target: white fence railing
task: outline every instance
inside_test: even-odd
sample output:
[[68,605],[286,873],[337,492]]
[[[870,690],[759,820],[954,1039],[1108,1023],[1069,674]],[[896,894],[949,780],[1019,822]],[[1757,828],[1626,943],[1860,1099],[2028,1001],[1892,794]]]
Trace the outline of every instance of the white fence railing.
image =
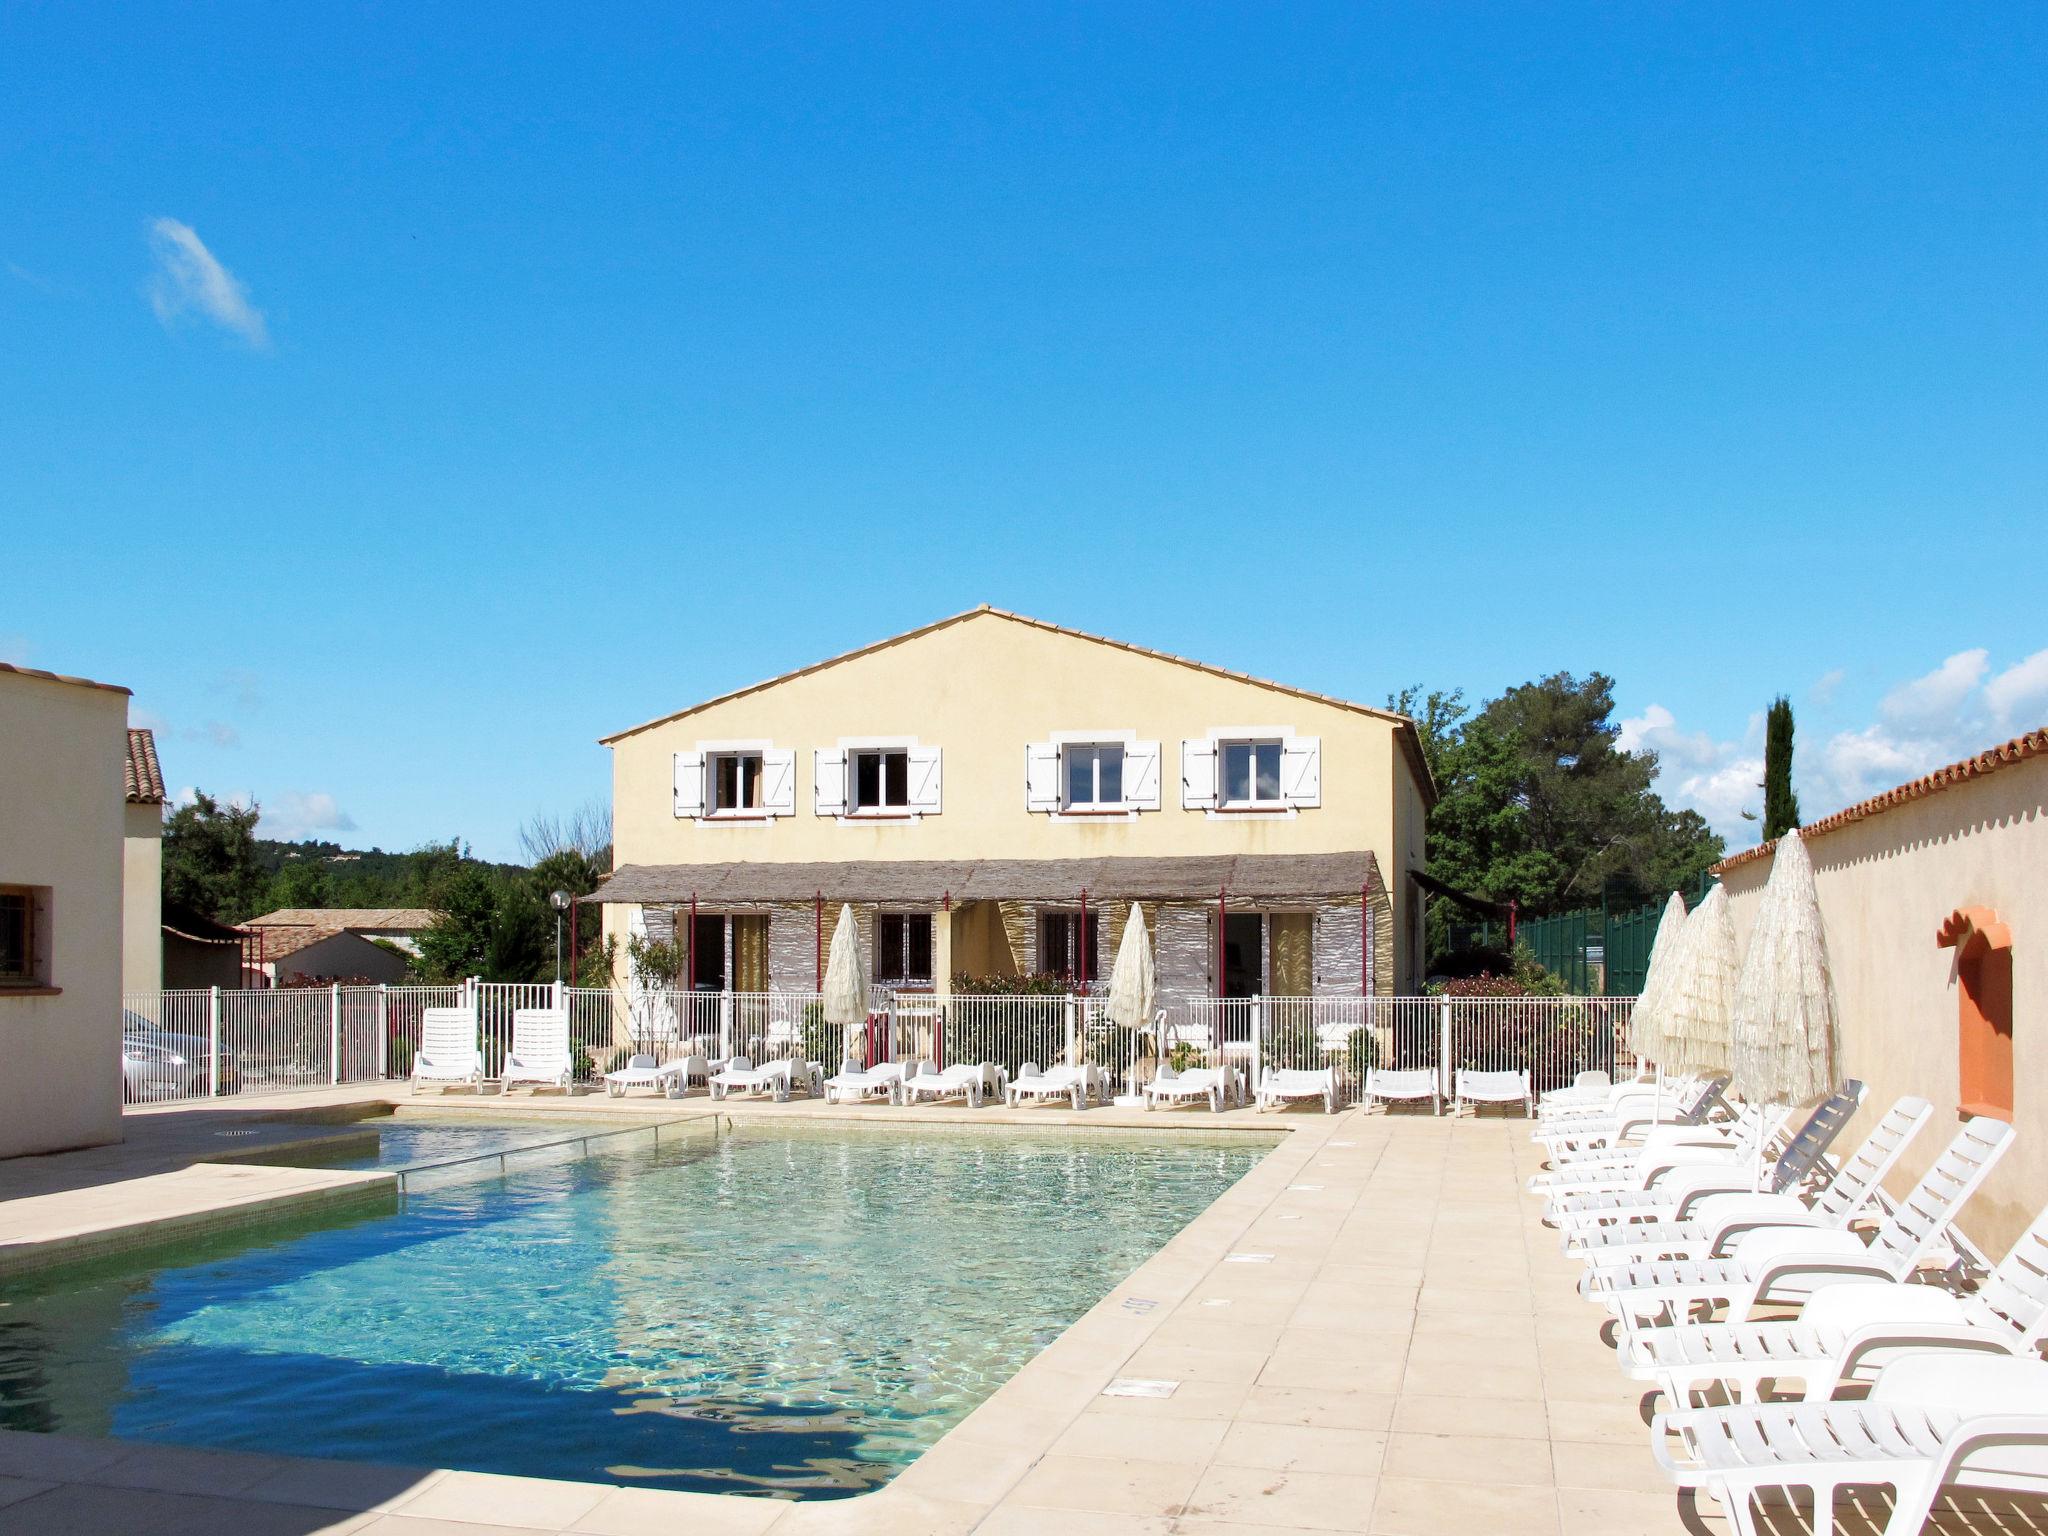
[[471,982],[458,985],[167,991],[129,996],[123,1012],[123,1088],[129,1102],[150,1102],[336,1085],[408,1076],[425,1007],[468,1007],[474,1012],[487,1077],[510,1048],[517,1009],[563,1007],[584,1081],[631,1052],[761,1060],[799,1056],[832,1072],[843,1061],[995,1062],[1014,1077],[1028,1063],[1095,1062],[1118,1092],[1134,1092],[1163,1066],[1235,1066],[1251,1085],[1269,1068],[1333,1068],[1343,1101],[1355,1101],[1371,1066],[1430,1067],[1450,1092],[1455,1068],[1528,1069],[1539,1093],[1592,1068],[1618,1075],[1634,1069],[1626,1038],[1632,997],[1265,997],[1191,1000],[1167,1005],[1147,1028],[1129,1030],[1108,1018],[1104,997],[1084,994],[953,995],[942,1003],[930,992],[876,990],[865,1025],[827,1025],[819,993],[593,989]]

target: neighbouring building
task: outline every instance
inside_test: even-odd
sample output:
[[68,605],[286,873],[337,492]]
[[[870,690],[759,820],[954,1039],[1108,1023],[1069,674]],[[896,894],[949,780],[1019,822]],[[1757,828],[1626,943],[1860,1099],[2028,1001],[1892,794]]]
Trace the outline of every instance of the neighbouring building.
[[613,734],[615,872],[594,898],[623,958],[633,935],[675,942],[687,986],[748,992],[813,990],[840,903],[853,905],[873,982],[947,992],[951,978],[1050,972],[1087,984],[1106,978],[1131,903],[1145,904],[1163,998],[1380,995],[1415,986],[1422,966],[1421,894],[1407,876],[1424,862],[1424,819],[1434,794],[1414,724],[1403,716],[983,607]]
[[234,989],[245,986],[244,956],[252,947],[249,935],[178,903],[164,903],[161,915],[163,987],[168,990],[216,987]]
[[[2048,1202],[2048,1039],[2038,1034],[2048,993],[2048,730],[2044,728],[1887,792],[1800,829],[1811,855],[1839,1008],[1842,1072],[1864,1079],[1871,1088],[1861,1117],[1844,1138],[1858,1137],[1902,1094],[1926,1096],[1942,1115],[1902,1162],[1898,1184],[1917,1178],[1949,1138],[1956,1117],[1984,1113],[2012,1121],[2018,1130],[2011,1149],[1961,1220],[1965,1231],[1997,1256]],[[1740,940],[1745,943],[1773,862],[1774,844],[1732,856],[1718,867]]]
[[164,987],[164,934],[162,923],[162,847],[165,786],[151,729],[128,729],[124,772],[123,943],[121,986],[126,995],[153,993]]
[[327,980],[399,983],[408,979],[410,957],[417,953],[418,935],[434,923],[435,915],[427,909],[282,909],[250,919],[242,928],[256,937],[245,953],[260,979],[251,978],[255,985]]
[[129,690],[0,663],[0,1042],[4,1042],[5,1069],[0,1071],[0,1156],[48,1152],[120,1140],[124,850],[123,771]]

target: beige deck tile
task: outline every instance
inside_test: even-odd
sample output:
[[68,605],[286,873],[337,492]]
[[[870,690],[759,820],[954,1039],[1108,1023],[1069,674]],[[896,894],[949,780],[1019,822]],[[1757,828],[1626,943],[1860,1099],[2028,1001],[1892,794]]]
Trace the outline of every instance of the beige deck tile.
[[1058,1455],[1045,1455],[1010,1495],[1010,1504],[1162,1517],[1179,1513],[1202,1473],[1195,1465]]
[[1169,1518],[1007,1506],[994,1511],[976,1530],[976,1536],[1173,1536],[1185,1526]]
[[1550,1445],[1539,1440],[1469,1435],[1432,1435],[1396,1431],[1389,1440],[1382,1468],[1386,1476],[1462,1483],[1548,1486],[1554,1483]]
[[[254,1504],[232,1499],[156,1490],[70,1483],[0,1508],[0,1536],[172,1536],[345,1536],[376,1520],[377,1516],[275,1504]],[[470,1526],[465,1536],[478,1536],[477,1526]]]
[[1673,1486],[1649,1454],[1648,1431],[1633,1446],[1559,1440],[1552,1445],[1555,1482],[1561,1487],[1647,1493],[1673,1497]]
[[1369,1477],[1377,1475],[1387,1441],[1385,1432],[1269,1423],[1239,1422],[1230,1426],[1212,1458],[1217,1465]]
[[1275,1359],[1308,1357],[1341,1364],[1368,1364],[1404,1359],[1411,1346],[1410,1336],[1405,1329],[1386,1331],[1345,1331],[1314,1327],[1288,1327],[1269,1354]]
[[1278,1345],[1283,1334],[1280,1323],[1253,1324],[1238,1316],[1238,1307],[1207,1309],[1195,1315],[1177,1312],[1152,1333],[1150,1343],[1161,1346],[1182,1346],[1202,1349],[1236,1351],[1269,1351]]
[[1181,1420],[1229,1420],[1244,1401],[1250,1388],[1250,1384],[1183,1380],[1169,1398],[1099,1397],[1090,1404],[1087,1411],[1123,1417]]
[[[92,1474],[92,1481],[100,1485],[179,1493],[235,1495],[288,1470],[291,1464],[286,1458],[204,1450],[185,1446],[147,1443],[131,1445],[129,1453]],[[367,1507],[358,1503],[352,1507],[358,1512]]]
[[1398,1431],[1427,1435],[1468,1435],[1541,1441],[1550,1438],[1543,1402],[1536,1400],[1405,1394],[1396,1400],[1391,1426]]
[[[842,1500],[785,1503],[785,1512],[772,1528],[776,1536],[920,1536],[966,1536],[986,1514],[986,1505],[957,1503],[924,1497],[906,1490],[883,1489],[881,1493]],[[674,1527],[678,1533],[689,1533],[689,1526]]]
[[60,1434],[44,1434],[20,1431],[0,1431],[0,1475],[50,1478],[60,1481],[81,1480],[134,1451],[132,1443]]
[[0,1508],[19,1503],[59,1487],[59,1483],[11,1476],[0,1476]]
[[[1668,1487],[1657,1494],[1580,1489],[1562,1489],[1557,1498],[1564,1531],[1570,1536],[1689,1536],[1698,1536],[1698,1531],[1685,1520],[1678,1502]],[[1725,1528],[1716,1519],[1708,1529]]]
[[455,1470],[422,1492],[398,1504],[392,1512],[412,1518],[438,1518],[492,1522],[516,1528],[555,1531],[572,1524],[595,1508],[612,1489],[603,1485]]
[[1452,1364],[1438,1362],[1412,1366],[1404,1365],[1400,1391],[1435,1396],[1459,1396],[1537,1399],[1542,1398],[1544,1382],[1540,1372],[1531,1368],[1470,1363]]
[[1455,1368],[1471,1365],[1532,1370],[1540,1370],[1540,1358],[1535,1343],[1487,1335],[1467,1336],[1433,1334],[1411,1340],[1408,1351],[1410,1368],[1426,1368],[1438,1365]]
[[926,1498],[979,1504],[985,1507],[995,1505],[1025,1475],[1040,1454],[1037,1444],[1021,1443],[1006,1446],[971,1442],[948,1445],[942,1442],[919,1457],[893,1480],[903,1488]]
[[403,1503],[447,1475],[444,1471],[329,1460],[289,1459],[278,1469],[240,1490],[242,1498],[345,1510],[384,1511]]
[[1205,1466],[1223,1440],[1230,1421],[1224,1418],[1167,1420],[1093,1411],[1081,1415],[1051,1447],[1049,1454],[1102,1457]]
[[1625,1382],[1612,1400],[1586,1400],[1551,1397],[1547,1405],[1551,1439],[1558,1441],[1573,1441],[1644,1446],[1648,1443],[1649,1428],[1639,1399],[1635,1395],[1639,1384]]
[[1191,1520],[1213,1521],[1223,1525],[1262,1528],[1280,1527],[1322,1531],[1366,1531],[1375,1492],[1375,1480],[1369,1477],[1217,1465],[1204,1474],[1187,1504],[1186,1512]]
[[1406,1367],[1399,1357],[1361,1362],[1335,1361],[1310,1355],[1273,1357],[1256,1378],[1259,1386],[1376,1393],[1391,1393],[1399,1390]]
[[566,1529],[580,1536],[669,1536],[678,1531],[688,1531],[691,1536],[761,1536],[792,1507],[786,1501],[751,1497],[682,1495],[662,1489],[620,1488],[609,1491],[593,1509]]
[[1442,1536],[1447,1531],[1468,1530],[1490,1536],[1560,1536],[1558,1501],[1551,1489],[1381,1477],[1368,1529],[1378,1536]]
[[1223,1382],[1248,1384],[1258,1378],[1269,1357],[1264,1350],[1214,1350],[1162,1344],[1147,1344],[1128,1360],[1121,1374],[1140,1378]]
[[[1469,1315],[1496,1313],[1527,1314],[1535,1310],[1530,1296],[1526,1291],[1490,1291],[1461,1287],[1435,1286],[1425,1283],[1418,1294],[1417,1307],[1419,1311],[1446,1311]],[[1582,1308],[1585,1304],[1577,1298],[1573,1298]]]
[[1236,1418],[1239,1423],[1267,1423],[1350,1430],[1385,1430],[1392,1424],[1398,1399],[1390,1393],[1325,1390],[1255,1384],[1237,1410]]

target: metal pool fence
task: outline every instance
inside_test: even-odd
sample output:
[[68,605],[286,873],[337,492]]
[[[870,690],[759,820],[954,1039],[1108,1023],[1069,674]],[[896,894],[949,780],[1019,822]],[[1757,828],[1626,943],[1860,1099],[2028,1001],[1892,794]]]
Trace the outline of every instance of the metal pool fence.
[[1568,1083],[1581,1071],[1633,1072],[1628,1029],[1633,997],[1272,997],[1170,999],[1146,1028],[1131,1030],[1108,1018],[1104,998],[1088,994],[954,995],[942,1002],[929,991],[877,989],[863,1025],[828,1025],[819,993],[593,989],[470,981],[456,985],[164,991],[126,997],[123,1013],[123,1091],[129,1102],[155,1102],[407,1078],[427,1007],[467,1009],[475,1020],[486,1077],[494,1076],[511,1044],[518,1010],[559,1008],[566,1013],[577,1079],[586,1082],[629,1056],[775,1059],[801,1056],[831,1073],[844,1061],[993,1062],[1014,1078],[1027,1066],[1089,1061],[1101,1067],[1114,1093],[1132,1093],[1165,1067],[1235,1067],[1248,1087],[1274,1068],[1334,1069],[1341,1102],[1356,1102],[1371,1067],[1432,1068],[1450,1093],[1456,1069],[1529,1070],[1537,1092]]

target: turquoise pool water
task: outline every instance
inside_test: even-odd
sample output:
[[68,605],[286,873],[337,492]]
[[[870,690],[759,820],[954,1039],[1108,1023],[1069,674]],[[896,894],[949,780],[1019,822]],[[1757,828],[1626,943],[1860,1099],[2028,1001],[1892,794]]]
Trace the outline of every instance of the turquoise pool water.
[[[777,1127],[581,1158],[455,1182],[429,1181],[394,1213],[183,1249],[145,1269],[82,1271],[43,1289],[0,1293],[0,1426],[701,1490],[832,1498],[868,1490],[905,1466],[1246,1171],[1273,1143],[1236,1137]],[[380,1161],[412,1163],[559,1136],[545,1127],[387,1126]]]

